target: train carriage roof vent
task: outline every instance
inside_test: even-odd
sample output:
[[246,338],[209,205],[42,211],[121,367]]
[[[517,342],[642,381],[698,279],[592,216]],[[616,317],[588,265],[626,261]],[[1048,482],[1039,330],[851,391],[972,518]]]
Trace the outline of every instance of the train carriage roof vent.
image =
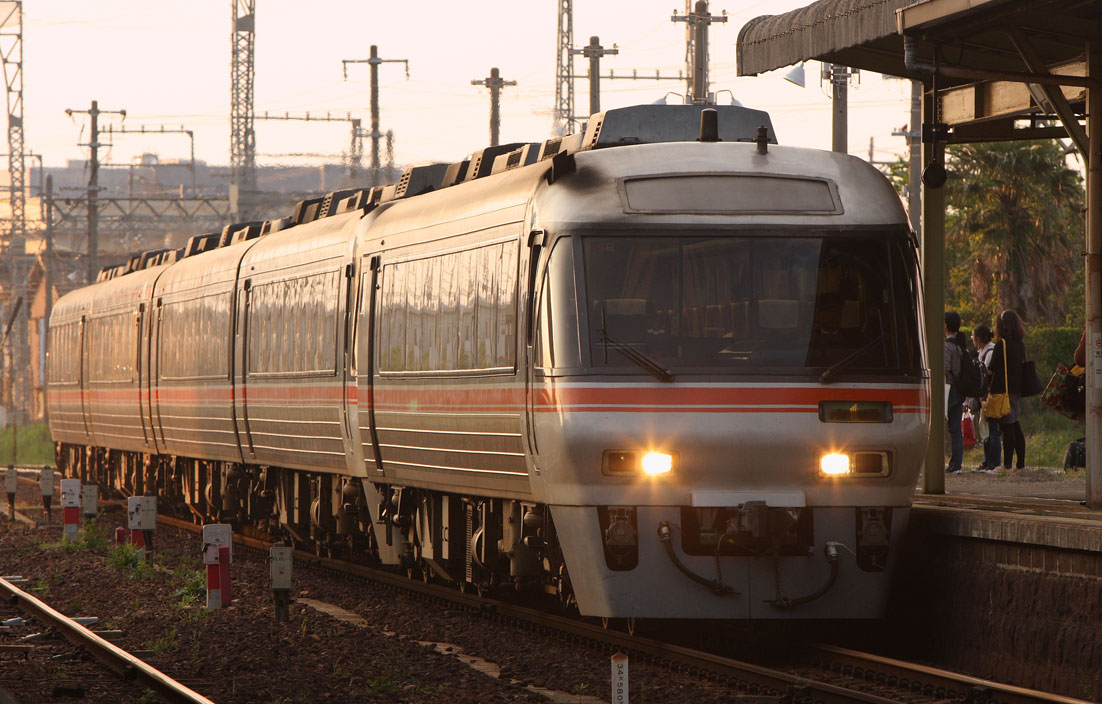
[[337,204],[335,208],[335,214],[340,214],[354,211],[363,208],[367,208],[375,203],[380,192],[373,189],[358,189],[351,192],[351,194],[341,199]]
[[163,249],[156,250],[150,250],[140,254],[140,258],[139,269],[145,269],[159,265],[162,255],[169,250]]
[[409,197],[433,190],[440,186],[448,170],[450,165],[445,163],[437,163],[428,165],[407,168],[403,173],[396,187],[396,198],[402,198]]
[[547,140],[542,143],[537,160],[541,161],[552,158],[557,154],[564,151],[576,151],[580,148],[583,135],[582,133],[575,133]]
[[318,208],[322,202],[323,198],[314,198],[300,201],[296,204],[295,208],[291,217],[295,225],[297,225],[313,221],[317,217]]
[[112,268],[116,266],[123,266],[127,273],[137,270],[139,266],[141,258],[141,253],[130,255],[125,264],[119,265],[112,265]]
[[291,216],[278,219],[265,221],[261,227],[260,236],[263,236],[288,229],[294,226]]
[[251,225],[245,228],[240,228],[233,232],[229,243],[230,245],[257,238],[263,233],[263,228],[266,223],[261,222]]
[[335,215],[339,212],[338,207],[341,201],[357,192],[357,189],[347,189],[336,191],[326,194],[318,208],[316,219],[321,219]]
[[217,232],[190,237],[185,247],[184,257],[190,257],[217,248],[221,237],[221,232]]
[[218,246],[221,247],[226,247],[239,240],[235,240],[236,235],[242,230],[247,230],[251,235],[242,236],[242,239],[251,239],[259,235],[260,229],[263,225],[263,221],[248,221],[226,225],[222,230]]
[[497,156],[494,160],[492,170],[494,174],[529,165],[535,163],[542,147],[542,143],[530,143],[508,153]]
[[464,181],[470,164],[470,160],[466,160],[453,163],[448,166],[443,179],[440,185],[441,188],[446,188]]
[[109,280],[116,267],[114,265],[109,267],[102,267],[98,273],[96,279],[96,283],[103,281]]
[[777,143],[768,112],[737,106],[665,105],[638,105],[608,110],[591,117],[582,140],[582,149],[596,149],[634,144],[691,141],[697,141],[701,135],[701,112],[713,109],[716,113],[718,140],[728,142],[755,142],[758,126],[766,126],[769,143]]
[[172,249],[170,250],[166,250],[162,256],[160,262],[162,264],[174,264],[180,256],[181,250],[177,249]]
[[472,153],[470,160],[470,166],[463,181],[471,181],[491,174],[494,160],[499,155],[508,153],[522,147],[525,143],[512,143],[508,144],[488,147]]
[[388,184],[381,187],[381,190],[379,198],[379,202],[382,203],[390,202],[396,198],[397,188],[397,184]]

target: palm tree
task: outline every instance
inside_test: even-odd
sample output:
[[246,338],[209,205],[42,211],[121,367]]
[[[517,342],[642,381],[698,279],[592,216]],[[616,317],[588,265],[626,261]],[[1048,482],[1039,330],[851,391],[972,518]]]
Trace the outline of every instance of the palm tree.
[[1077,255],[1083,243],[1083,190],[1080,175],[1067,166],[1064,148],[1054,141],[960,144],[947,148],[947,265],[950,270],[950,289],[947,303],[956,297],[962,308],[973,310],[978,318],[991,319],[1000,309],[1015,308],[1027,321],[1063,321],[1065,312],[1081,306],[1081,301],[1068,301],[1068,283],[1081,267]]

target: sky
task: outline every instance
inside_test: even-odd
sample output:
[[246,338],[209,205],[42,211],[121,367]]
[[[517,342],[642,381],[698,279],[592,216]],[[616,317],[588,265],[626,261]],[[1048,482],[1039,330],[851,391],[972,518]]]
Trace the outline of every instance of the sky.
[[[256,0],[255,114],[350,114],[369,126],[370,85],[367,65],[349,65],[347,81],[342,76],[342,59],[366,59],[371,44],[378,44],[381,59],[409,59],[409,78],[400,62],[380,66],[381,129],[395,131],[395,160],[402,165],[456,160],[489,143],[489,92],[470,81],[487,77],[492,66],[518,85],[502,89],[501,142],[539,141],[551,134],[555,87],[557,0],[426,0],[415,5],[371,0]],[[102,116],[101,125],[194,130],[196,157],[213,165],[229,162],[231,0],[104,0],[24,2],[24,109],[26,150],[42,155],[47,167],[87,158],[88,116],[64,110],[87,110],[94,99],[102,110],[126,110],[125,123],[117,116]],[[728,23],[710,26],[710,80],[721,105],[733,94],[742,105],[769,111],[780,143],[824,149],[831,147],[830,97],[819,81],[820,63],[808,63],[805,89],[784,81],[784,70],[738,79],[735,64],[737,32],[748,19],[805,6],[810,0],[711,0],[711,12],[728,15]],[[620,54],[603,58],[601,72],[675,75],[684,69],[685,24],[670,22],[671,14],[684,11],[684,0],[574,0],[574,44],[580,48],[595,34],[607,48],[616,43]],[[850,86],[849,151],[868,159],[870,136],[875,142],[874,160],[888,161],[905,152],[905,139],[890,134],[909,122],[909,82],[864,73]],[[258,164],[305,164],[337,161],[347,148],[351,129],[347,124],[256,121]],[[163,159],[189,159],[189,140],[184,136],[115,134],[103,160],[120,165],[147,151]],[[602,109],[654,102],[669,92],[685,95],[685,81],[602,80]],[[588,81],[575,81],[577,113],[588,109]],[[575,56],[575,74],[585,73],[587,61]],[[287,155],[304,153],[331,155],[311,158]]]

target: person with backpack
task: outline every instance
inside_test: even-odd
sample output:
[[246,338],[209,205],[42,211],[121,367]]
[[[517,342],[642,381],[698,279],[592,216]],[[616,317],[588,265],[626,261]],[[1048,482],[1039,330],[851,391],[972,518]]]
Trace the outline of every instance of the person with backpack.
[[945,382],[948,386],[947,397],[947,426],[950,438],[951,455],[945,474],[957,474],[961,472],[963,456],[963,444],[962,423],[964,395],[958,390],[962,367],[967,357],[967,341],[965,335],[960,332],[961,319],[959,313],[948,310],[944,315],[945,332],[944,353],[944,374]]
[[[981,371],[983,379],[980,385],[980,392],[973,397],[976,401],[975,406],[980,409],[980,401],[987,395],[990,385],[990,365],[995,346],[991,329],[987,325],[981,324],[975,327],[973,331],[973,342],[978,352],[977,362],[981,365]],[[984,447],[984,459],[981,465],[974,470],[983,473],[994,473],[1000,465],[1001,457],[1001,449],[1000,426],[998,420],[989,419],[979,414],[980,422],[986,424],[987,436],[983,441]]]

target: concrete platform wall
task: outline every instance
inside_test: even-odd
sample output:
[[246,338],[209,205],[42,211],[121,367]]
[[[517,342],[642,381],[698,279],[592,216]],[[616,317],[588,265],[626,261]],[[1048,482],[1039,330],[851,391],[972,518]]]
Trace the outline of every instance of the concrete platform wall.
[[1102,522],[941,508],[915,508],[905,549],[907,557],[894,594],[891,620],[902,632],[906,656],[928,660],[949,669],[1091,701],[1102,700]]

